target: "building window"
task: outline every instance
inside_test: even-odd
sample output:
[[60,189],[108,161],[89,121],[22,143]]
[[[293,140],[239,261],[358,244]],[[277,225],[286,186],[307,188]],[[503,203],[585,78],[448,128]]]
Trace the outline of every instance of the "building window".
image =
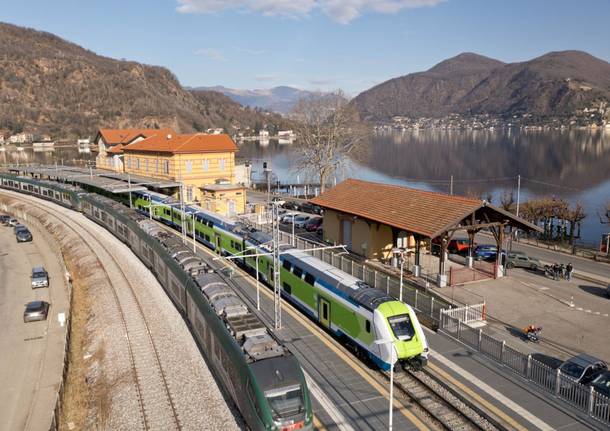
[[132,158],[128,157],[126,159],[127,168],[131,168],[131,159]]
[[149,168],[149,163],[148,159],[145,159],[145,171],[148,172]]
[[219,159],[219,167],[220,171],[224,171],[225,169],[225,159],[221,159],[223,158]]
[[157,159],[155,159],[155,173],[158,173],[159,171],[159,160]]
[[202,162],[202,167],[204,172],[207,172],[209,168],[209,161],[208,159],[204,159]]
[[193,186],[187,186],[186,200],[189,202],[191,202],[193,199]]
[[136,169],[139,170],[140,168],[140,159],[138,158],[135,159],[136,163]]
[[187,160],[185,163],[185,168],[187,173],[191,173],[192,171],[192,162],[191,160]]
[[167,160],[163,160],[163,173],[165,174],[169,174],[169,161]]

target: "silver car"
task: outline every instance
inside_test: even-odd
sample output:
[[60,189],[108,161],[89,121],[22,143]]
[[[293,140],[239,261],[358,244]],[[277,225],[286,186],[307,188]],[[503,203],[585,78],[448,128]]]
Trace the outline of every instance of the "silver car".
[[10,218],[8,222],[8,225],[12,227],[17,226],[19,224],[18,220],[14,218]]
[[33,240],[32,234],[31,233],[28,229],[24,227],[23,229],[19,229],[16,233],[16,239],[18,243],[21,242],[28,242]]
[[34,288],[48,287],[49,285],[48,274],[43,266],[39,266],[32,269],[31,282],[31,286],[34,290]]
[[24,323],[35,321],[39,321],[47,319],[48,312],[50,304],[44,301],[33,301],[26,304],[26,308],[24,312]]

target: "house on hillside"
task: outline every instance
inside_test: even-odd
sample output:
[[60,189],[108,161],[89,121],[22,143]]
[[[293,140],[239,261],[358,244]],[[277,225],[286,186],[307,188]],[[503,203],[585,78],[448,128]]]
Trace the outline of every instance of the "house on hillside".
[[29,133],[22,132],[11,136],[10,135],[9,142],[14,144],[19,143],[31,143],[34,139],[34,138],[33,134]]
[[96,157],[96,167],[99,169],[105,169],[120,172],[124,172],[123,154],[122,148],[125,146],[155,135],[176,135],[172,129],[167,128],[165,129],[100,129],[96,135],[93,143],[97,145],[98,153]]
[[[228,216],[244,213],[246,204],[246,192],[244,187],[236,184],[235,155],[238,149],[234,141],[226,133],[217,135],[196,133],[183,135],[157,134],[136,141],[121,148],[124,158],[124,169],[127,173],[177,182],[183,184],[183,197],[186,202],[200,205],[204,208]],[[179,188],[173,191],[174,196],[179,198]]]

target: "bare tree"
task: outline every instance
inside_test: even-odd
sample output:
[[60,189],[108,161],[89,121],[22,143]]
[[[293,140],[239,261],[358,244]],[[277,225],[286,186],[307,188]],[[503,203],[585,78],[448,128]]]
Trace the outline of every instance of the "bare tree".
[[574,207],[569,207],[565,214],[565,219],[569,221],[570,225],[569,236],[569,244],[573,246],[575,229],[578,223],[580,223],[587,216],[581,203],[576,203]]
[[506,211],[510,211],[513,210],[513,205],[515,204],[515,200],[514,193],[511,191],[506,191],[508,190],[504,191],[500,197],[500,204],[502,208]]
[[320,191],[324,192],[326,185],[335,173],[346,168],[350,160],[357,161],[361,160],[366,153],[365,139],[369,134],[368,129],[360,120],[357,111],[350,105],[342,92],[338,91],[331,95],[316,96],[304,99],[298,102],[293,111],[293,116],[297,123],[297,143],[295,147],[295,156],[294,165],[297,170],[317,177],[320,184]]

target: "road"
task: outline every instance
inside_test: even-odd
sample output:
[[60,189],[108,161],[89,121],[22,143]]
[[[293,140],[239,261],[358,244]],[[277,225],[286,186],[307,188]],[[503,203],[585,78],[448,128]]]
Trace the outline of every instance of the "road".
[[[0,255],[0,325],[4,334],[0,338],[0,422],[0,429],[11,430],[48,430],[61,378],[63,359],[63,350],[66,328],[59,325],[57,318],[57,313],[67,311],[68,304],[67,293],[62,269],[56,255],[38,232],[32,229],[34,240],[30,243],[16,243],[12,228],[0,225],[0,241],[2,248]],[[44,300],[51,303],[48,320],[44,321],[23,323],[24,304],[33,300]],[[30,284],[31,267],[43,264],[49,273],[50,287],[32,290]]]

